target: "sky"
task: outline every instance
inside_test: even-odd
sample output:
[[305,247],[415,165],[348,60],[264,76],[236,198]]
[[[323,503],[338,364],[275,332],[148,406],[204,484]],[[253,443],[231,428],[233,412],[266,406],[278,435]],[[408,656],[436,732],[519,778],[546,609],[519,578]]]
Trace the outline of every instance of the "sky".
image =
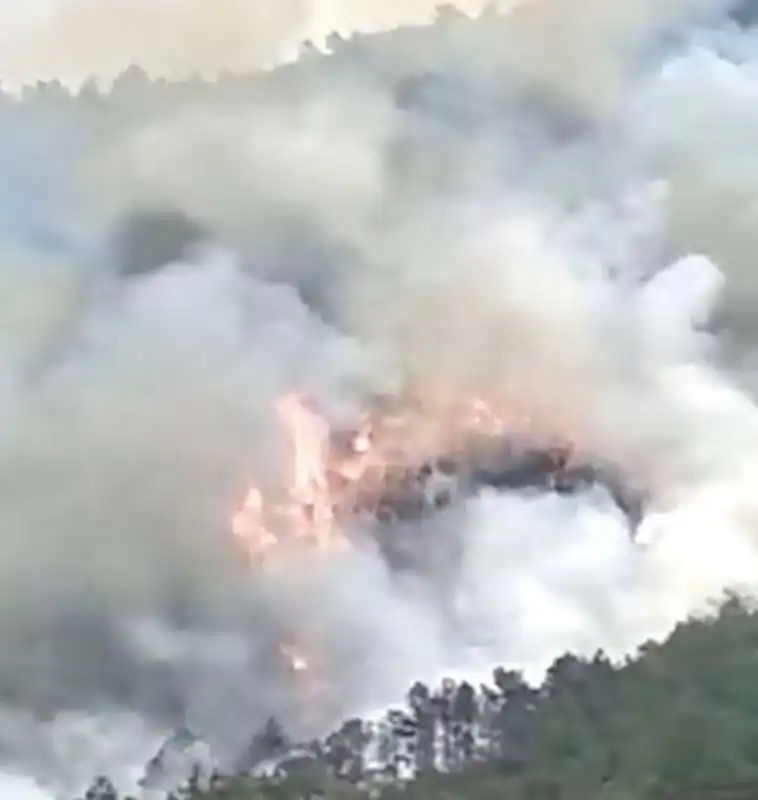
[[[278,62],[293,56],[299,42],[309,37],[317,42],[334,29],[342,31],[386,29],[401,23],[421,22],[429,18],[437,4],[434,0],[281,0],[215,0],[211,3],[195,0],[0,0],[0,73],[5,84],[13,86],[54,77],[76,85],[93,73],[108,78],[136,62],[151,72],[176,76],[190,72],[215,73],[222,69],[247,69]],[[484,5],[483,0],[457,0],[456,6],[473,13]]]

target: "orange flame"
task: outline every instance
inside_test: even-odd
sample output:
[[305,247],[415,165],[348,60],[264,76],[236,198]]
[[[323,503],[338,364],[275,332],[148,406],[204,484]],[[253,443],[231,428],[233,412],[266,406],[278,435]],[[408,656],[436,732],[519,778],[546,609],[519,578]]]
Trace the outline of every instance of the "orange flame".
[[320,547],[328,546],[333,530],[335,514],[329,488],[327,473],[329,458],[330,428],[326,421],[309,408],[304,398],[296,395],[286,395],[277,404],[278,413],[291,437],[294,451],[294,468],[289,494],[294,515],[295,534],[302,538],[310,537]]
[[[269,497],[257,486],[252,486],[231,521],[232,531],[252,561],[266,567],[270,553],[288,543],[310,544],[323,551],[349,543],[342,532],[345,522],[357,511],[375,512],[384,494],[395,484],[402,486],[409,474],[415,475],[419,466],[442,456],[462,457],[473,440],[497,437],[514,430],[534,435],[534,421],[516,410],[513,404],[492,403],[480,398],[459,402],[443,402],[441,394],[427,393],[425,403],[406,402],[395,409],[381,413],[365,414],[351,433],[340,436],[302,394],[287,394],[276,403],[276,410],[292,447],[291,475],[287,476],[282,502]],[[301,630],[280,646],[280,652],[288,661],[293,671],[307,677],[304,681],[306,711],[313,712],[315,703],[323,706],[324,692],[317,691],[318,684],[311,662],[315,649],[303,645],[310,638]]]
[[301,394],[287,394],[276,403],[276,411],[292,445],[292,468],[286,484],[283,502],[273,502],[255,485],[249,490],[242,505],[232,519],[232,530],[253,561],[263,561],[274,548],[287,542],[307,542],[322,550],[347,544],[341,528],[355,511],[374,511],[387,487],[401,482],[420,465],[443,455],[458,457],[478,438],[486,440],[514,429],[533,429],[533,422],[527,415],[515,413],[513,405],[495,404],[479,398],[461,402],[442,402],[431,392],[425,404],[407,402],[394,411],[365,415],[351,435],[341,437]]

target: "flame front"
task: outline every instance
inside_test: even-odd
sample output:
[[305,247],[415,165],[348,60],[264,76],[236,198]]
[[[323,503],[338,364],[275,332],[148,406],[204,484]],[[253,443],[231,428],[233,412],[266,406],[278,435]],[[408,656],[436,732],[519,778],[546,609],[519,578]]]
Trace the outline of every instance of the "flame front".
[[514,413],[512,406],[488,402],[481,398],[452,403],[433,402],[404,404],[390,412],[363,415],[355,429],[349,434],[340,436],[302,394],[287,394],[276,403],[276,411],[292,447],[291,474],[286,477],[282,499],[266,496],[258,486],[251,487],[232,521],[232,530],[254,562],[263,562],[276,546],[301,542],[325,551],[348,544],[343,532],[345,523],[357,512],[374,513],[388,487],[407,479],[423,464],[442,456],[460,457],[472,439],[499,437],[511,429],[532,428],[532,422],[526,415]]
[[[276,411],[291,446],[291,463],[280,496],[265,493],[259,486],[252,486],[231,522],[232,531],[253,564],[268,569],[271,554],[288,547],[306,545],[323,552],[350,545],[344,525],[357,513],[377,514],[383,499],[394,490],[405,491],[408,481],[417,480],[419,467],[442,456],[454,459],[463,458],[472,438],[497,439],[510,430],[522,430],[534,438],[533,420],[515,411],[513,404],[497,404],[477,398],[461,402],[440,402],[438,393],[428,393],[426,402],[408,401],[390,411],[363,414],[351,432],[344,434],[333,430],[326,418],[318,413],[309,399],[300,394],[287,394],[276,403]],[[298,630],[278,647],[293,672],[304,677],[299,683],[304,694],[304,711],[311,714],[324,700],[323,683],[312,666],[317,648],[307,630]]]
[[279,401],[277,408],[280,417],[291,438],[294,452],[294,468],[289,490],[290,507],[294,518],[294,534],[299,538],[310,538],[319,547],[328,547],[332,538],[335,516],[328,478],[330,428],[326,421],[309,408],[304,398],[296,395],[287,395]]

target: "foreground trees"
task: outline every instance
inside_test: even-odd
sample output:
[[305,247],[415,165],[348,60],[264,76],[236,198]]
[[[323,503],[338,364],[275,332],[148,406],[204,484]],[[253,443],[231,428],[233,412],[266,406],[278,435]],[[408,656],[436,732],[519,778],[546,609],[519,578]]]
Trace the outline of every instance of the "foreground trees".
[[[540,687],[529,687],[518,673],[498,669],[489,688],[446,682],[436,690],[418,683],[409,690],[407,708],[390,711],[379,724],[352,720],[323,741],[283,751],[287,736],[272,719],[254,741],[259,763],[276,752],[278,768],[267,778],[254,777],[254,762],[246,774],[203,781],[198,776],[175,797],[209,800],[287,800],[306,797],[357,798],[366,795],[415,800],[653,800],[710,798],[728,800],[758,798],[758,614],[737,598],[729,598],[712,618],[684,622],[663,644],[645,644],[636,658],[615,666],[601,654],[588,661],[565,654],[554,663]],[[116,800],[119,794],[102,778],[86,796],[86,800]]]

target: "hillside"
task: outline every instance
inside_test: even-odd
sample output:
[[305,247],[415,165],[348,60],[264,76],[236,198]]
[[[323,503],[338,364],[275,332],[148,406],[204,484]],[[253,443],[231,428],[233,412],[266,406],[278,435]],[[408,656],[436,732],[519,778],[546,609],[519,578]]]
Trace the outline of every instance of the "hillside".
[[[236,778],[214,776],[215,788],[208,789],[201,774],[196,787],[176,796],[220,800],[288,800],[301,797],[358,798],[368,791],[372,797],[458,800],[663,800],[667,798],[747,800],[758,793],[758,690],[754,675],[758,660],[758,614],[733,597],[713,617],[682,623],[663,644],[645,644],[636,657],[614,667],[601,653],[589,661],[567,655],[555,661],[541,687],[529,687],[517,673],[498,669],[489,688],[451,682],[433,690],[419,683],[409,690],[407,708],[390,711],[383,720],[368,723],[355,719],[321,742],[295,745],[273,721],[251,743],[250,769]],[[86,796],[86,800],[118,798],[103,778]],[[268,763],[269,778],[247,777]]]
[[[4,768],[67,800],[98,773],[85,800],[115,800],[144,764],[144,800],[175,791],[198,800],[405,797],[409,800],[731,800],[758,798],[758,611],[741,598],[758,576],[758,433],[755,251],[758,178],[754,164],[756,50],[750,2],[737,14],[639,20],[634,10],[582,18],[548,1],[502,17],[490,9],[474,20],[444,6],[434,26],[327,40],[325,53],[306,41],[298,61],[267,72],[168,82],[132,66],[109,87],[94,78],[76,92],[55,81],[0,95],[1,396],[0,577],[9,610],[0,626],[0,746]],[[550,468],[526,469],[513,455],[525,432],[543,444]],[[501,662],[487,687],[459,681]],[[403,708],[384,711],[414,679]],[[378,707],[381,717],[345,718]],[[195,769],[190,789],[175,788]]]

